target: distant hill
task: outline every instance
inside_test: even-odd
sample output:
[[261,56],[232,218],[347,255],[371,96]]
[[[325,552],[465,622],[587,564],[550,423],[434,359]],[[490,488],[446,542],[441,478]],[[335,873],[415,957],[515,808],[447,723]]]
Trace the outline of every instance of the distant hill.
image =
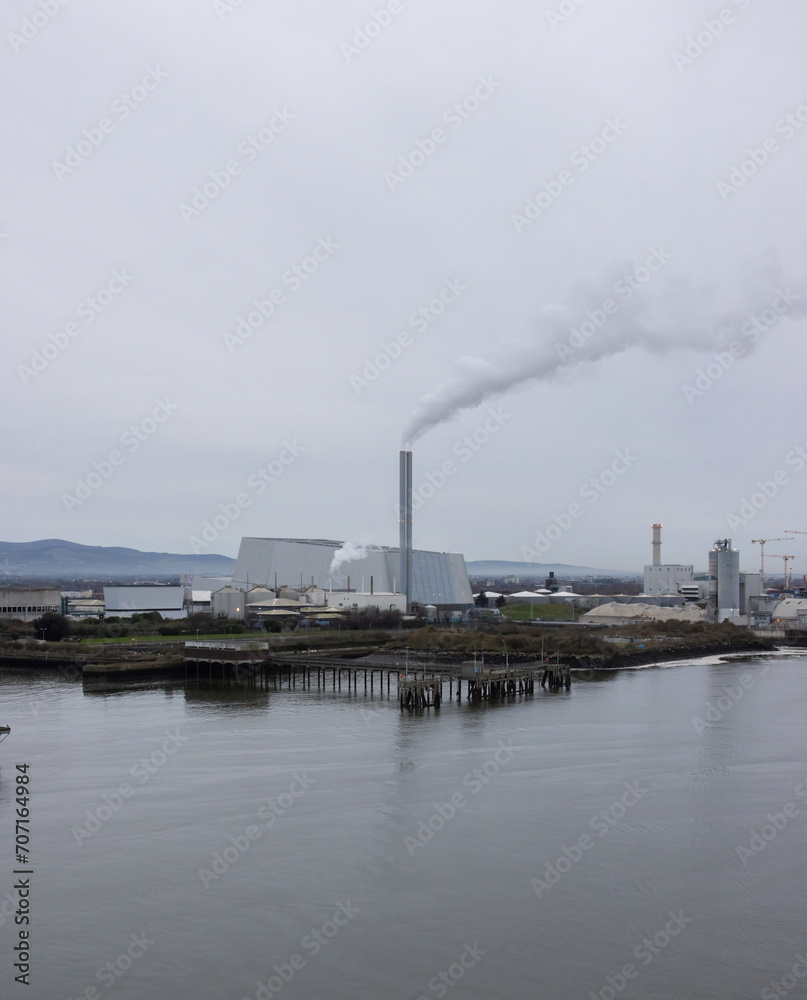
[[607,570],[563,564],[550,564],[488,560],[465,562],[470,576],[486,576],[494,578],[509,576],[543,579],[552,571],[559,577],[566,579],[578,579],[590,577],[610,577],[622,579],[632,579],[641,575],[640,573],[618,570]]
[[[184,573],[209,576],[232,575],[236,561],[229,557],[212,554],[194,555],[148,552],[122,547],[89,546],[58,539],[47,539],[23,543],[0,542],[0,584],[29,579],[69,580],[74,579],[104,580],[130,578],[147,579],[177,576]],[[548,564],[487,560],[466,562],[469,575],[493,577],[516,576],[526,579],[544,579],[551,570],[561,579],[577,579],[589,577],[613,577],[624,579],[638,577],[638,573],[599,569],[563,564]]]
[[49,539],[22,543],[0,542],[0,581],[7,583],[22,579],[37,578],[60,580],[77,579],[150,578],[176,576],[183,573],[203,575],[231,575],[235,567],[235,560],[221,555],[209,554],[190,555],[148,552],[120,547],[88,546],[57,539]]

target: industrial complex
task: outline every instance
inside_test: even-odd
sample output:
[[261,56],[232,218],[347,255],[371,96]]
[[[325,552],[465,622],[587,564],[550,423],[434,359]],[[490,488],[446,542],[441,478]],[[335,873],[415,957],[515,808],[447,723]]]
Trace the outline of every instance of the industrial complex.
[[[99,592],[62,592],[54,588],[0,588],[0,618],[30,622],[47,613],[60,613],[76,619],[94,617],[126,618],[152,613],[167,621],[203,612],[256,625],[295,626],[295,620],[327,625],[346,613],[371,608],[421,616],[431,620],[460,620],[468,615],[479,596],[473,594],[463,554],[421,550],[413,548],[412,451],[399,452],[399,547],[326,539],[243,537],[232,577],[188,577],[178,586],[103,586],[103,600]],[[543,589],[486,591],[484,605],[491,597],[503,604],[569,603],[581,608],[580,620],[606,624],[643,616],[732,623],[758,629],[782,628],[807,630],[807,594],[789,587],[786,556],[770,557],[786,559],[784,587],[766,589],[764,577],[765,542],[785,539],[757,539],[761,552],[760,572],[740,571],[740,554],[729,539],[718,539],[707,554],[707,572],[696,573],[693,565],[661,562],[662,524],[652,524],[652,560],[644,568],[642,594],[625,595],[580,594],[559,585],[551,572]]]

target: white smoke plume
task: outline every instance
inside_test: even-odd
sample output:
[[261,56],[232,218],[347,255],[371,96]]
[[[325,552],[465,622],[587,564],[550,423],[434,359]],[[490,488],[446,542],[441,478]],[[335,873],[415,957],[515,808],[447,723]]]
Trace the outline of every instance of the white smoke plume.
[[367,554],[367,549],[361,545],[355,545],[350,542],[345,542],[340,548],[336,550],[329,570],[330,576],[333,577],[340,575],[341,568],[344,564],[365,558]]
[[[780,318],[793,321],[807,313],[807,286],[803,280],[791,282],[784,278],[774,254],[738,282],[730,297],[744,300],[729,309],[720,306],[716,288],[699,288],[670,274],[656,274],[627,299],[626,273],[614,277],[596,292],[592,288],[578,287],[573,294],[574,305],[550,305],[542,307],[534,335],[520,339],[501,339],[490,358],[460,356],[454,376],[421,398],[402,437],[406,445],[412,444],[431,429],[519,385],[531,381],[548,381],[559,375],[640,346],[649,351],[665,352],[678,348],[718,351],[739,340],[747,357],[763,336],[743,335],[742,330],[752,316],[768,309],[781,291],[782,301],[789,303]],[[606,317],[602,305],[609,299],[617,305],[616,311]],[[588,318],[588,335],[572,337],[571,330],[579,330]],[[591,314],[602,321],[592,333]],[[622,281],[623,295],[615,293]]]

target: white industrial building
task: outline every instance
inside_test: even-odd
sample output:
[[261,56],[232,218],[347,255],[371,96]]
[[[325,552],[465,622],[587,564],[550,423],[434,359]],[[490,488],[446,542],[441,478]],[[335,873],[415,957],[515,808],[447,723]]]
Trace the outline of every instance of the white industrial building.
[[804,630],[807,626],[807,599],[787,598],[778,603],[772,613],[772,624],[778,627]]
[[9,588],[2,588],[0,592],[0,618],[13,618],[27,622],[35,619],[48,612],[57,613],[61,612],[61,594],[59,590],[50,588],[43,589]]
[[[380,546],[368,546],[358,550],[361,554],[344,561],[334,560],[338,553],[347,547],[344,542],[334,540],[269,538],[242,538],[234,576],[234,587],[262,585],[281,595],[283,588],[318,588],[325,593],[329,605],[333,594],[350,591],[354,601],[358,593],[377,598],[372,604],[388,608],[394,596],[402,594],[400,549]],[[464,557],[460,554],[411,550],[410,602],[434,605],[443,610],[467,608],[473,600]]]
[[648,596],[659,596],[679,593],[679,586],[693,582],[694,570],[693,565],[671,564],[661,564],[661,524],[653,524],[653,558],[652,565],[645,565],[644,572],[643,595]]
[[381,610],[395,610],[406,613],[406,600],[405,595],[392,593],[368,592],[363,593],[352,591],[350,592],[332,592],[327,595],[329,608],[334,609],[354,610],[370,608],[377,608]]
[[691,565],[669,564],[662,565],[652,565],[644,567],[644,580],[643,591],[645,596],[661,596],[679,593],[681,586],[692,582],[695,568]]
[[107,617],[131,618],[133,614],[157,612],[165,619],[174,619],[185,617],[185,588],[181,586],[132,586],[116,587],[104,587],[104,600]]

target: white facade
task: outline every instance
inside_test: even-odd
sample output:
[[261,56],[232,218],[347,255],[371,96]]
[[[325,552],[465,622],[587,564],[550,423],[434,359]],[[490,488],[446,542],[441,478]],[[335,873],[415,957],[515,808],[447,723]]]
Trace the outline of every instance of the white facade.
[[361,609],[375,607],[381,610],[396,610],[406,613],[406,595],[390,593],[344,592],[332,591],[327,594],[328,608]]
[[677,594],[679,585],[692,582],[695,568],[691,565],[668,564],[644,566],[644,580],[643,591],[645,596],[659,596],[669,594]]
[[[345,563],[331,571],[336,552],[344,546],[344,541],[316,539],[244,538],[241,542],[234,578],[239,587],[247,580],[253,585],[263,585],[272,590],[299,586],[300,592],[312,584],[328,592],[337,590],[346,591],[358,585],[362,592],[367,588],[377,592],[396,593],[401,590],[399,549],[377,546],[366,546],[364,556]],[[439,606],[468,606],[472,603],[471,589],[463,555],[416,550],[412,552],[411,600],[423,604],[431,603]]]
[[0,617],[18,619],[24,621],[32,621],[47,612],[59,613],[61,609],[61,598],[60,591],[55,589],[4,589],[0,590]]
[[792,628],[798,626],[800,617],[807,615],[807,600],[803,599],[788,598],[779,602],[773,611],[772,616],[773,623],[776,625],[785,625]]
[[680,584],[680,593],[686,600],[694,602],[707,600],[709,595],[709,582],[704,580],[702,581],[694,581]]
[[185,616],[185,588],[172,586],[145,586],[103,587],[106,617],[130,618],[134,614],[157,612],[165,619],[175,619]]
[[212,593],[211,598],[211,613],[216,616],[222,614],[229,618],[244,618],[246,613],[245,593],[241,590],[230,585]]
[[748,614],[752,605],[752,601],[759,598],[761,594],[761,576],[759,572],[740,572],[740,610],[743,615]]

